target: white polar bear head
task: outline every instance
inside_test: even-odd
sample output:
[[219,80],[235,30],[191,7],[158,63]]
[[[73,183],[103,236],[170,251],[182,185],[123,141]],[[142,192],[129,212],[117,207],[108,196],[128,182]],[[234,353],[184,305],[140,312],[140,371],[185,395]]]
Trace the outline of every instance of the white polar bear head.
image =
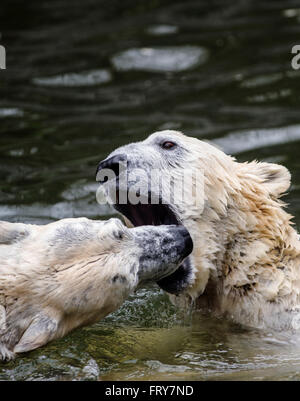
[[[261,230],[269,230],[268,237],[273,235],[270,221],[275,218],[274,210],[282,209],[278,197],[290,186],[290,174],[284,166],[267,163],[237,163],[235,159],[210,144],[174,131],[168,130],[154,133],[142,142],[132,143],[117,149],[98,165],[97,180],[103,183],[102,187],[107,197],[117,210],[123,214],[133,226],[169,224],[183,224],[189,231],[194,241],[194,250],[192,254],[174,274],[158,283],[168,292],[177,294],[186,290],[193,299],[205,291],[209,278],[220,274],[218,269],[222,269],[226,248],[237,235],[238,239],[241,233],[252,233]],[[188,280],[186,272],[194,271],[197,279],[192,282]],[[269,209],[263,214],[259,203]],[[181,184],[182,175],[186,178],[187,186]],[[123,197],[127,193],[127,200]]]
[[148,281],[158,280],[174,272],[182,260],[192,252],[193,244],[190,236],[186,228],[173,225],[156,227],[148,226],[133,228],[127,228],[118,218],[112,218],[106,221],[98,221],[82,218],[64,219],[54,223],[46,226],[44,242],[47,246],[47,263],[53,258],[56,264],[63,266],[71,261],[88,260],[91,255],[100,256],[91,264],[102,271],[101,277],[111,278],[115,282],[114,273],[128,278],[128,286],[134,287]]

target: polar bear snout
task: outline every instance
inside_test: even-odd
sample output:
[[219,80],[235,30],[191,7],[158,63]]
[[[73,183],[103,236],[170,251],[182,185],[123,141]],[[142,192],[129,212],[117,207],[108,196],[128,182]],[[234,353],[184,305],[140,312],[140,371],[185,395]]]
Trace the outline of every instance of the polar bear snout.
[[[161,248],[163,255],[167,255],[164,257],[174,257],[175,261],[180,261],[187,257],[191,253],[193,249],[193,242],[191,237],[187,229],[183,226],[174,225],[165,226],[168,234],[170,234],[165,236],[162,242],[162,248]],[[176,254],[173,256],[173,252],[176,252]]]
[[185,227],[176,225],[163,225],[161,226],[143,226],[132,229],[131,230],[135,232],[136,240],[142,250],[139,260],[139,281],[142,282],[152,280],[158,281],[170,275],[176,271],[181,263],[184,261],[193,250],[193,243],[190,235]]
[[111,171],[117,178],[120,172],[120,166],[121,164],[125,164],[127,161],[127,156],[124,154],[118,154],[111,157],[109,157],[99,163],[97,167],[96,174],[98,178],[97,180],[103,183],[108,178],[107,175],[101,176],[100,175],[104,170]]

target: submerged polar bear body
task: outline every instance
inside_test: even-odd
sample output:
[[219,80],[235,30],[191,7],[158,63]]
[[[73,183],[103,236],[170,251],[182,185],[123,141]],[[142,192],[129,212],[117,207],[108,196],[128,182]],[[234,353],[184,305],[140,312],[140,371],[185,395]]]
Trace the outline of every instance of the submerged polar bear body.
[[[190,202],[169,203],[169,207],[177,217],[188,229],[194,242],[194,250],[189,259],[195,274],[195,280],[188,285],[184,293],[173,299],[181,305],[193,300],[199,309],[209,310],[216,315],[227,316],[235,321],[249,326],[279,329],[300,329],[300,242],[296,231],[292,226],[291,217],[284,209],[284,205],[279,198],[290,186],[290,174],[285,167],[270,163],[239,163],[233,158],[210,144],[174,131],[162,131],[150,135],[146,140],[121,147],[110,154],[106,161],[107,168],[112,158],[120,158],[127,161],[127,170],[140,169],[149,172],[154,170],[160,172],[162,187],[173,178],[187,169],[203,172],[203,198],[199,208]],[[139,205],[135,206],[136,210],[134,216],[129,209],[116,204],[117,209],[135,226]],[[155,192],[162,198],[161,186],[156,188],[151,187],[151,192]],[[107,184],[106,193],[110,193],[112,181]]]
[[138,285],[149,280],[158,280],[175,271],[179,264],[192,249],[192,241],[187,231],[182,227],[171,226],[145,227],[129,229],[117,219],[111,219],[107,221],[95,221],[84,218],[62,220],[42,226],[14,223],[0,222],[0,359],[10,359],[17,353],[31,350],[41,346],[54,339],[62,337],[74,328],[96,322],[118,308]]

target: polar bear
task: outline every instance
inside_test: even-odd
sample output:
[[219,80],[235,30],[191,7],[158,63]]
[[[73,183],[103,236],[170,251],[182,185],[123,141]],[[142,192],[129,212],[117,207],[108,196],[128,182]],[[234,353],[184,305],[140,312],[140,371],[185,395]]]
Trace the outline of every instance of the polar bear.
[[0,359],[11,359],[18,353],[29,351],[41,346],[54,339],[62,337],[75,328],[85,325],[95,323],[120,306],[130,293],[147,280],[159,280],[174,272],[178,266],[192,250],[192,240],[187,230],[182,226],[177,225],[156,227],[146,226],[130,229],[123,225],[119,219],[111,219],[107,221],[95,221],[84,218],[65,219],[42,226],[0,221]]
[[[244,325],[260,328],[270,328],[278,330],[295,329],[300,328],[300,241],[291,221],[292,216],[284,210],[284,203],[279,199],[290,186],[290,172],[282,165],[255,161],[240,163],[211,144],[175,131],[167,130],[153,133],[146,140],[121,147],[112,152],[98,167],[98,175],[105,168],[117,172],[117,164],[125,163],[127,176],[132,170],[146,172],[139,177],[143,182],[154,170],[157,180],[151,186],[145,185],[148,190],[148,201],[154,192],[161,205],[141,204],[125,205],[115,201],[114,206],[132,225],[182,223],[191,234],[194,245],[193,252],[174,274],[162,279],[159,283],[163,289],[172,294],[173,300],[182,305],[192,304],[201,310],[209,311],[215,315],[227,317]],[[163,191],[168,183],[185,171],[202,173],[202,195],[198,204],[184,200],[182,202],[164,201]],[[110,180],[102,185],[109,199],[112,188],[121,191],[115,184],[119,180]],[[194,279],[187,278],[186,270],[193,271]],[[198,178],[193,178],[193,186],[197,184]],[[128,189],[132,183],[128,180]]]

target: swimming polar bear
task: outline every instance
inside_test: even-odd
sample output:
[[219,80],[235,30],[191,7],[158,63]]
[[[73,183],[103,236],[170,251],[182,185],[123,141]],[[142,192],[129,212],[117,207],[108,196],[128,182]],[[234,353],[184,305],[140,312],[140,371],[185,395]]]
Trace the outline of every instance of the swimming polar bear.
[[107,221],[95,221],[84,218],[62,220],[42,226],[16,223],[0,222],[0,359],[11,359],[17,354],[35,349],[55,339],[62,337],[75,328],[97,322],[111,312],[117,309],[137,286],[149,280],[158,280],[174,272],[178,266],[192,250],[192,240],[184,226],[146,226],[130,229],[123,225],[119,219],[111,219]]
[[[180,295],[170,297],[181,305],[193,304],[201,310],[209,311],[215,315],[228,317],[236,322],[249,326],[260,328],[270,328],[280,330],[300,328],[300,241],[291,221],[292,216],[284,210],[284,204],[279,198],[290,187],[290,173],[284,166],[262,162],[239,163],[233,158],[210,144],[175,131],[167,130],[152,134],[146,140],[121,147],[112,152],[98,167],[98,174],[102,172],[103,168],[117,170],[117,164],[121,162],[127,165],[127,175],[134,170],[146,172],[139,177],[142,182],[154,171],[154,185],[144,187],[149,189],[149,197],[154,194],[160,201],[161,205],[141,204],[119,204],[117,196],[114,207],[123,214],[132,225],[182,223],[189,231],[193,239],[194,249],[191,255],[174,274],[160,281],[161,287],[170,293]],[[202,195],[199,203],[188,202],[184,199],[180,202],[164,201],[163,190],[171,179],[186,171],[202,173]],[[109,199],[116,181],[111,179],[102,185]],[[120,188],[115,186],[119,197]],[[196,177],[192,185],[198,184]]]

